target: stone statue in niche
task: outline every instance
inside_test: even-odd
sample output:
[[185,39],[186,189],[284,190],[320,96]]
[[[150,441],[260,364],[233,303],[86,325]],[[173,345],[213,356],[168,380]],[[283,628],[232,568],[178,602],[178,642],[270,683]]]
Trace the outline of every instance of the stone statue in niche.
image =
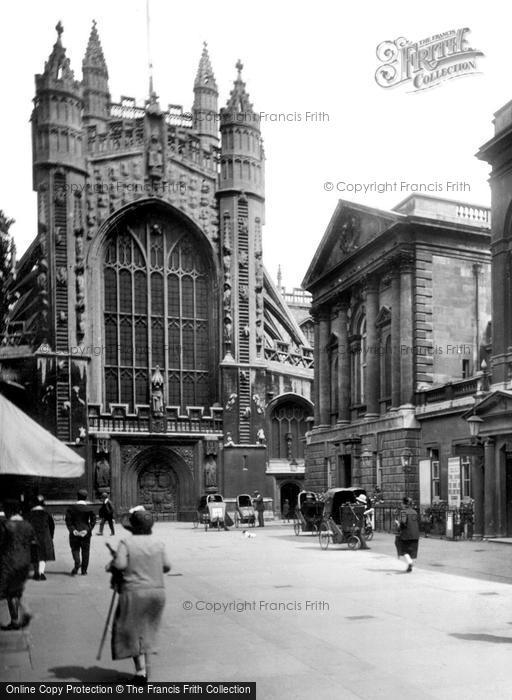
[[231,411],[233,408],[235,404],[238,397],[236,393],[231,393],[226,404],[225,409],[227,411]]
[[151,400],[152,404],[152,411],[154,416],[159,416],[163,415],[163,388],[164,382],[158,364],[151,378],[152,390]]
[[153,178],[158,178],[162,176],[163,172],[163,162],[162,147],[156,129],[151,135],[148,150],[148,168],[149,176]]
[[266,445],[266,439],[265,434],[263,428],[260,428],[257,432],[257,443],[260,445]]
[[204,464],[205,486],[210,487],[217,486],[217,465],[215,457],[213,454],[208,454],[205,458]]
[[106,457],[102,456],[98,461],[96,465],[95,478],[96,476],[96,485],[99,489],[110,486],[110,480],[111,476],[110,465]]
[[224,336],[225,342],[230,343],[232,339],[232,321],[230,317],[226,316],[224,320]]
[[56,279],[58,286],[62,286],[66,285],[67,281],[67,272],[66,267],[62,266],[61,266],[57,268],[56,273]]

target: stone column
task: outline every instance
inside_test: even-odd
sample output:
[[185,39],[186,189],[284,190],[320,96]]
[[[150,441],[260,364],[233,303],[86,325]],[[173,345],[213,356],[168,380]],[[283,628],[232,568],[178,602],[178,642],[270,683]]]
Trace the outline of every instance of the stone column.
[[314,412],[314,426],[317,427],[320,423],[319,382],[320,360],[320,332],[319,315],[317,310],[312,310],[311,314],[314,324],[314,347],[313,349],[314,365],[313,394]]
[[338,314],[336,322],[336,327],[338,339],[338,423],[346,423],[350,422],[350,402],[351,398],[350,355],[348,344],[348,332],[347,328],[348,316],[348,309],[349,305],[347,301],[341,300],[338,307]]
[[482,447],[482,457],[475,456],[472,461],[472,480],[474,503],[474,515],[473,536],[476,538],[482,538],[484,533],[484,492],[483,449]]
[[401,403],[401,341],[400,308],[401,304],[400,297],[400,274],[399,269],[394,268],[391,274],[391,351],[392,355],[391,360],[391,368],[392,408],[398,408]]
[[366,361],[366,375],[365,388],[366,410],[366,417],[373,417],[379,415],[379,396],[380,382],[379,378],[380,360],[380,355],[378,347],[378,337],[376,325],[376,321],[378,314],[378,284],[376,280],[370,279],[366,289]]
[[414,384],[414,370],[415,364],[413,330],[413,259],[408,257],[402,260],[400,272],[400,343],[401,347],[400,358],[401,389],[400,394],[400,405],[411,404],[413,400]]
[[496,536],[495,503],[495,491],[496,479],[495,456],[495,442],[492,438],[488,438],[485,442],[484,447],[484,536],[487,538]]
[[330,398],[331,394],[330,387],[330,367],[328,350],[327,348],[329,340],[330,328],[330,315],[328,310],[322,310],[319,315],[319,343],[318,353],[319,357],[318,388],[319,394],[318,398],[319,408],[319,419],[320,425],[325,427],[330,424]]

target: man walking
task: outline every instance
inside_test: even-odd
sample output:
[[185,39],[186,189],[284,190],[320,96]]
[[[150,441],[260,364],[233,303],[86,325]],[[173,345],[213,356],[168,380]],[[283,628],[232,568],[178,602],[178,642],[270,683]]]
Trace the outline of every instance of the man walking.
[[66,513],[65,520],[69,533],[69,542],[74,563],[71,575],[75,576],[81,567],[81,575],[87,575],[92,531],[96,522],[96,516],[92,507],[86,502],[88,495],[86,490],[81,489],[77,493],[78,501],[68,509]]
[[398,532],[396,540],[397,553],[399,557],[403,556],[407,564],[406,573],[412,572],[413,568],[413,560],[417,558],[419,535],[419,524],[418,515],[412,504],[412,499],[404,496],[403,501],[403,507],[398,521],[396,521],[398,528]]
[[112,537],[115,533],[114,526],[114,509],[112,504],[109,498],[107,493],[101,493],[102,504],[99,510],[99,514],[100,522],[98,535],[102,537],[105,524],[107,522],[109,526]]
[[265,507],[263,498],[261,494],[256,490],[253,495],[254,495],[254,507],[257,513],[258,521],[258,527],[264,527],[264,513]]

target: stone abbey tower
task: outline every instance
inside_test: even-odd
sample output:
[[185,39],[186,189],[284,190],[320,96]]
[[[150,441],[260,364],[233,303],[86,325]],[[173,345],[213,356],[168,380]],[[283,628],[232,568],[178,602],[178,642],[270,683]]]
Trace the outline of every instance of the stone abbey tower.
[[[112,102],[106,61],[94,21],[82,65],[82,81],[76,79],[62,42],[63,28],[59,21],[56,41],[42,73],[37,75],[32,121],[33,185],[38,197],[38,234],[18,264],[6,334],[0,348],[0,370],[25,389],[12,398],[55,435],[85,455],[87,468],[83,483],[94,496],[107,489],[121,509],[141,502],[172,517],[188,518],[194,510],[198,496],[206,490],[220,490],[227,498],[259,489],[278,510],[282,486],[291,498],[301,485],[306,424],[311,415],[312,352],[301,329],[262,263],[262,232],[265,216],[265,160],[259,118],[249,99],[239,60],[233,88],[225,106],[219,109],[219,93],[205,43],[193,87],[193,108],[188,114],[178,105],[161,106],[152,84],[144,106],[127,96]],[[52,481],[44,486],[48,498],[64,501],[72,497],[78,484]]]

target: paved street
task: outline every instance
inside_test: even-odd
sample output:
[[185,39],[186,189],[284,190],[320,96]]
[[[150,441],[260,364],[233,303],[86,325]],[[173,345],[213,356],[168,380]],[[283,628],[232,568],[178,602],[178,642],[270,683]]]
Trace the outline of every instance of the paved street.
[[[167,580],[167,603],[159,653],[153,657],[152,679],[156,681],[257,681],[258,698],[408,698],[510,698],[512,685],[512,666],[509,660],[512,641],[512,548],[502,544],[421,540],[419,565],[411,575],[402,574],[404,565],[395,558],[392,536],[378,533],[369,551],[350,552],[342,545],[321,552],[317,539],[304,534],[295,538],[291,526],[275,525],[251,532],[253,538],[242,537],[241,531],[222,532],[194,530],[190,524],[156,524],[155,534],[166,541],[174,568]],[[59,523],[56,534],[57,561],[48,565],[48,582],[28,581],[26,597],[35,616],[29,631],[1,633],[2,665],[1,680],[37,680],[124,681],[132,676],[131,660],[112,662],[108,643],[100,661],[95,658],[111,593],[104,567],[109,558],[104,542],[114,543],[118,538],[94,538],[89,576],[70,578],[71,560],[64,526]],[[8,621],[5,602],[1,610],[1,623]],[[206,609],[214,604],[222,606],[217,612]]]

